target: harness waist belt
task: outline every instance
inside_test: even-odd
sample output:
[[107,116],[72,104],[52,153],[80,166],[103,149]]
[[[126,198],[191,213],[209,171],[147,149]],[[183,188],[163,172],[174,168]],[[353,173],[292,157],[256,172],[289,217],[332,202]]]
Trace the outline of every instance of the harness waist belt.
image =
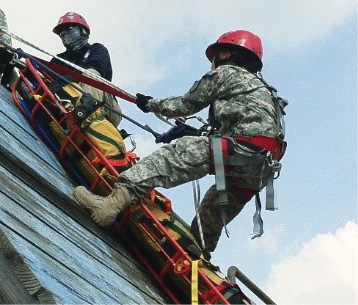
[[264,155],[258,155],[256,156],[224,156],[224,164],[226,164],[232,166],[245,166],[245,165],[249,166],[256,165],[260,165],[260,166],[265,162],[266,158],[266,156]]
[[283,153],[283,146],[281,142],[275,138],[271,137],[261,136],[251,136],[253,137],[245,136],[239,136],[234,138],[236,139],[236,140],[243,143],[253,144],[254,145],[267,150],[270,151],[274,159],[279,161],[282,157]]

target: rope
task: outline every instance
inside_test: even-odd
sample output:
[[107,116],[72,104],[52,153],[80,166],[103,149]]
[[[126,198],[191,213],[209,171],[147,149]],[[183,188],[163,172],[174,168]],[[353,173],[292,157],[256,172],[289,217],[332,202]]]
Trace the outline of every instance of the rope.
[[201,223],[199,211],[200,195],[200,187],[199,182],[200,181],[196,180],[192,182],[193,188],[194,202],[196,213],[197,220],[199,232],[201,240],[202,247],[203,251],[205,248],[205,244],[203,232]]
[[[81,72],[85,75],[90,77],[93,79],[106,84],[112,88],[113,89],[117,90],[123,94],[128,96],[131,100],[136,100],[136,98],[133,94],[129,93],[122,89],[116,86],[111,82],[104,78],[85,69],[64,59],[50,53],[33,44],[3,28],[0,28],[0,32],[2,32],[26,45],[27,45],[39,51],[60,61],[77,70]],[[155,114],[157,118],[158,118],[164,122],[171,126],[175,126],[174,125],[162,116],[158,114]]]
[[191,281],[191,304],[196,305],[198,305],[198,266],[199,260],[194,260],[196,261],[192,261]]
[[112,83],[106,79],[87,70],[83,68],[64,59],[50,53],[33,44],[14,34],[10,32],[5,29],[0,29],[1,32],[3,32],[13,38],[39,51],[60,61],[90,77],[96,80],[106,84],[111,87],[121,92],[131,98],[135,100],[136,98],[135,96],[119,88]]

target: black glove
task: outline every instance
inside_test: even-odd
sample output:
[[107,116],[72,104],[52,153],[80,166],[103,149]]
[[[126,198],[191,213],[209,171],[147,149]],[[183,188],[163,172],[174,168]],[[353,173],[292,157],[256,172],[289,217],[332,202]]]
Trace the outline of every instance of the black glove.
[[175,126],[170,129],[166,132],[156,138],[155,142],[158,143],[169,143],[173,140],[185,136],[196,136],[200,135],[200,134],[199,130],[193,127],[180,122],[176,121],[177,126]]
[[146,113],[150,112],[150,110],[148,108],[148,101],[153,98],[150,96],[146,96],[142,94],[138,93],[135,95],[137,96],[136,100],[136,104],[138,108],[142,110],[142,111]]
[[88,93],[84,93],[80,99],[81,103],[82,104],[74,109],[74,114],[77,124],[81,125],[84,120],[92,113],[102,105],[102,102],[99,101],[95,99]]
[[26,54],[21,48],[16,48],[15,52],[17,53],[18,57],[18,59],[24,58]]
[[[63,87],[67,85],[69,83],[73,82],[73,80],[70,76],[66,75],[64,76],[61,77],[63,78],[56,80],[52,80],[48,85],[49,89],[54,93],[56,93],[60,95],[61,98],[63,94]],[[66,93],[66,97],[68,96]]]
[[8,64],[13,58],[14,54],[6,49],[5,47],[0,47],[0,64]]

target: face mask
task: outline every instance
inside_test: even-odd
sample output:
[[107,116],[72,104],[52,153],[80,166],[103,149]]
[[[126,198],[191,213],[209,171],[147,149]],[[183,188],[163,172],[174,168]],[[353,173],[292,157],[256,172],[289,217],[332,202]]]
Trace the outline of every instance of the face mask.
[[69,27],[68,29],[64,30],[60,33],[60,37],[64,46],[68,49],[73,51],[81,48],[86,44],[88,39],[87,36],[83,35],[82,36],[81,29],[77,26],[73,27]]

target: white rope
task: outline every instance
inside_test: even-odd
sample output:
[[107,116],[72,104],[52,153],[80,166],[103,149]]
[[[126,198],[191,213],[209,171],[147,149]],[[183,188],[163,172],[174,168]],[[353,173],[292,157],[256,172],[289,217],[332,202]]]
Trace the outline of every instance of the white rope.
[[196,180],[192,182],[194,199],[194,203],[195,207],[197,220],[200,237],[203,251],[205,248],[205,244],[203,232],[201,223],[199,211],[200,195],[200,187],[199,182],[200,181]]
[[[121,89],[106,79],[87,70],[77,65],[57,56],[50,53],[33,44],[14,34],[5,29],[1,28],[0,27],[0,32],[2,32],[19,41],[26,45],[27,45],[39,51],[60,61],[72,67],[93,79],[101,82],[106,84],[112,88],[113,88],[133,99],[135,100],[136,98],[133,94],[129,93],[122,89]],[[166,119],[162,116],[158,114],[155,114],[157,118],[158,118],[164,122],[172,126],[175,126]]]
[[77,65],[57,56],[50,53],[33,44],[14,34],[10,32],[5,29],[0,29],[0,31],[21,42],[39,51],[60,61],[83,73],[83,74],[88,76],[96,80],[106,84],[112,88],[113,88],[123,93],[131,98],[135,99],[137,98],[133,95],[119,88],[112,83],[106,79],[87,70]]

